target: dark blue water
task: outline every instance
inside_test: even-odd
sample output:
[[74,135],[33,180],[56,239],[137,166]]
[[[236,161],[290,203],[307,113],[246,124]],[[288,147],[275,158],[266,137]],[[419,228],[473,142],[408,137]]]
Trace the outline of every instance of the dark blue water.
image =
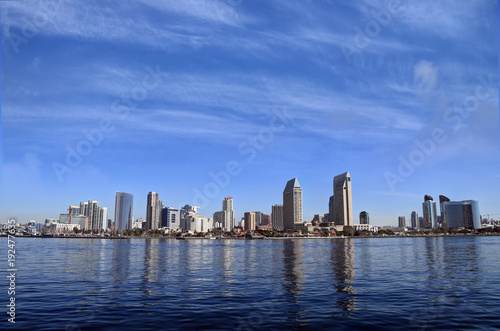
[[[406,329],[416,330],[453,329],[494,329],[500,325],[500,237],[461,237],[449,238],[436,237],[432,238],[401,238],[290,240],[205,240],[135,239],[126,240],[17,238],[16,324],[7,323],[7,314],[3,312],[0,329],[75,330],[106,329],[114,330],[133,329],[150,330],[221,329],[253,330],[264,329],[365,329],[369,330]],[[7,258],[3,253],[1,292],[2,306],[8,304],[6,276]],[[7,254],[7,239],[1,237],[0,244]]]

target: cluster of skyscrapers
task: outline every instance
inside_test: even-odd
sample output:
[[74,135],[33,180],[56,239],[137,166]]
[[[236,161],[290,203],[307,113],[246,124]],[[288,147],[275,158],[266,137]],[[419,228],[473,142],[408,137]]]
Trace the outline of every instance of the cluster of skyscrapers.
[[444,195],[439,195],[440,212],[439,216],[437,212],[437,204],[430,195],[425,195],[422,207],[423,216],[419,217],[416,211],[411,212],[410,224],[407,224],[405,216],[398,217],[398,227],[409,227],[415,229],[459,228],[474,229],[481,229],[481,217],[479,211],[479,205],[477,200],[452,201]]

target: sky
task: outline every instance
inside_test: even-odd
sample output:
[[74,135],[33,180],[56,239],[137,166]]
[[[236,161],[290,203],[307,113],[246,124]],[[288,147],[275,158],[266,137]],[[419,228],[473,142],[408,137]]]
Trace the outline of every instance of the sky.
[[351,175],[354,223],[358,223],[360,211],[368,211],[373,225],[396,225],[398,216],[409,216],[414,210],[421,214],[424,195],[445,195],[452,200],[478,199],[481,213],[500,220],[498,37],[498,8],[495,0],[461,1],[381,1],[197,0],[79,1],[55,0],[47,1],[1,1],[1,134],[0,223],[14,216],[20,221],[54,219],[81,201],[96,200],[114,215],[115,191],[134,194],[134,218],[145,217],[148,191],[158,192],[165,206],[178,208],[186,204],[200,206],[199,213],[209,217],[221,209],[224,196],[233,196],[236,221],[247,211],[271,212],[271,206],[281,202],[287,180],[297,177],[303,189],[303,212],[305,222],[328,211],[328,201],[333,192],[333,176],[349,171]]

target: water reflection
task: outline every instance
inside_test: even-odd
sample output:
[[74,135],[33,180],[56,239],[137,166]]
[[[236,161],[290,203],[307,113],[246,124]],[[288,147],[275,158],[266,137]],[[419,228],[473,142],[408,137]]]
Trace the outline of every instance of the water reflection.
[[283,278],[282,287],[284,291],[285,299],[288,304],[287,318],[290,320],[300,320],[302,315],[307,311],[302,306],[301,301],[301,297],[303,293],[304,274],[303,265],[304,255],[303,240],[283,240]]
[[356,292],[352,284],[354,280],[354,239],[350,238],[338,239],[333,241],[332,244],[331,255],[330,260],[332,268],[332,272],[335,283],[334,287],[336,291],[337,295],[336,299],[338,308],[342,311],[342,316],[351,316],[351,311],[356,310],[355,302],[356,296]]

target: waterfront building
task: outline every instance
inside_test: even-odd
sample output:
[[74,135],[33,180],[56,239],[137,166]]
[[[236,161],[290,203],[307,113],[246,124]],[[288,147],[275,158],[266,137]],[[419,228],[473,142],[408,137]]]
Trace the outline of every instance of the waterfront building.
[[422,203],[423,211],[424,224],[424,228],[428,229],[433,228],[437,228],[437,215],[436,202],[434,202],[432,197],[429,195],[425,195],[424,198],[424,202]]
[[100,215],[100,230],[102,230],[106,231],[108,228],[108,208],[106,207],[100,207],[100,211],[99,209]]
[[272,224],[271,215],[269,215],[265,213],[261,213],[261,226],[272,226]]
[[418,221],[419,219],[418,224],[419,224],[418,227],[423,229],[425,224],[424,223],[424,219],[421,215],[419,218],[418,216]]
[[178,209],[170,207],[164,207],[162,210],[161,223],[161,227],[163,228],[167,228],[173,230],[179,229],[180,227],[180,214]]
[[229,232],[233,230],[234,226],[234,217],[233,202],[233,198],[228,196],[224,198],[222,208],[222,227],[224,231]]
[[98,201],[89,200],[88,202],[80,202],[80,213],[88,217],[88,226],[84,229],[89,231],[97,232],[101,230],[102,226],[101,218],[100,217],[101,215]]
[[[72,215],[74,214],[60,214],[59,218],[58,223],[63,224],[78,224],[80,227],[80,229],[88,229],[88,217],[84,215],[80,214]],[[51,221],[49,224],[52,223]]]
[[254,212],[245,212],[244,215],[244,227],[245,231],[254,231],[256,228],[256,213]]
[[443,195],[441,195],[439,196],[441,219],[441,223],[444,228],[448,228],[446,220],[446,217],[444,213],[444,203],[452,201],[449,198]]
[[365,231],[374,232],[378,232],[378,227],[371,225],[367,223],[362,223],[364,224],[354,224],[353,226],[354,230],[359,231]]
[[325,222],[326,221],[323,215],[317,214],[315,214],[311,223],[315,226],[317,226]]
[[181,228],[183,232],[198,233],[205,233],[212,229],[211,223],[208,218],[202,215],[196,214],[192,211],[191,211],[184,215],[185,216],[181,220]]
[[410,222],[411,224],[411,228],[415,229],[419,228],[419,224],[418,219],[419,221],[418,213],[416,211],[412,211],[411,216]]
[[158,193],[154,192],[149,192],[147,198],[146,221],[146,230],[155,230],[159,228],[160,222],[160,201]]
[[443,202],[441,207],[442,209],[441,211],[444,216],[448,228],[456,228],[479,229],[481,228],[481,220],[478,201],[474,200],[466,200],[462,201],[451,201]]
[[302,189],[296,177],[287,182],[286,186],[283,192],[283,215],[284,231],[294,231],[294,223],[303,223],[302,202]]
[[79,232],[80,228],[80,225],[78,224],[67,224],[55,223],[51,223],[49,229],[50,233],[54,234],[65,233],[70,233],[74,232],[74,230],[76,227]]
[[180,218],[182,219],[190,212],[197,214],[198,206],[185,205],[185,206],[180,209]]
[[213,220],[214,228],[221,228],[222,230],[222,217],[223,212],[222,211],[218,211],[213,213]]
[[406,220],[405,216],[399,216],[398,219],[398,227],[402,228],[406,227]]
[[126,230],[131,229],[132,225],[133,217],[133,195],[129,193],[120,192],[116,192],[115,205],[115,213],[114,217],[115,229],[117,231],[122,231]]
[[331,195],[329,199],[329,206],[328,211],[329,209],[328,218],[328,222],[334,222],[334,195]]
[[360,212],[359,218],[360,224],[369,224],[369,213],[365,211],[361,211],[363,212]]
[[272,222],[272,226],[273,230],[279,231],[283,231],[284,230],[283,219],[283,205],[281,204],[276,204],[272,206],[272,212],[271,216]]
[[335,225],[352,226],[353,224],[352,203],[351,177],[349,171],[342,174],[334,177],[333,183],[334,197],[334,219]]

